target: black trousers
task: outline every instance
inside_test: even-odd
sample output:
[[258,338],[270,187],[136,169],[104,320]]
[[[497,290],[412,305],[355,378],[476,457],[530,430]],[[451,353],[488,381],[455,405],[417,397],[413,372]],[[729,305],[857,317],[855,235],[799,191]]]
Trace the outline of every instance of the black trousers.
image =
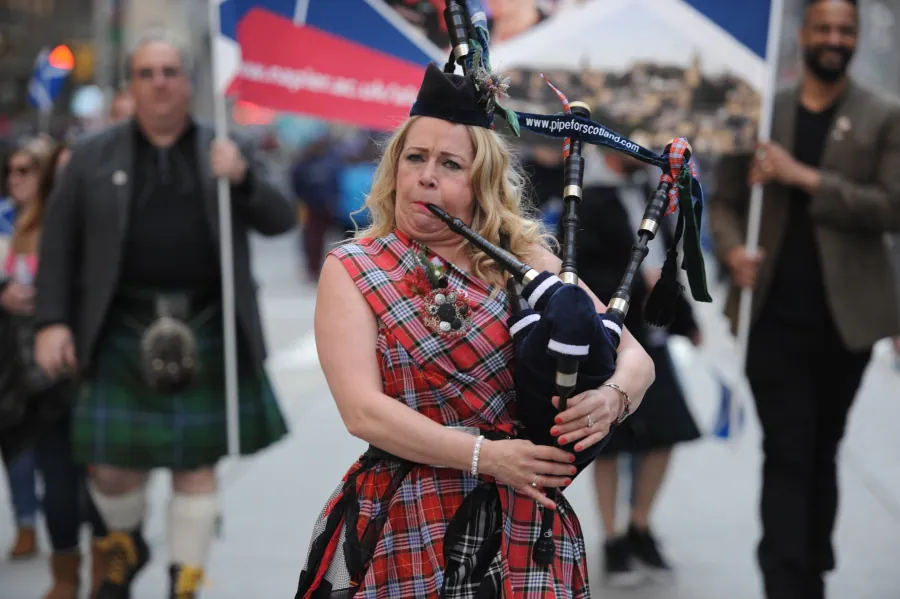
[[107,528],[86,488],[86,475],[84,467],[73,460],[71,442],[71,418],[65,418],[54,425],[35,445],[35,457],[44,482],[43,511],[52,547],[55,552],[61,552],[73,550],[79,546],[79,534],[83,523],[87,522],[91,528],[93,538],[98,539],[106,536]]
[[844,433],[848,414],[872,352],[851,352],[843,344],[830,320],[817,327],[791,325],[763,316],[750,333],[747,360],[747,371],[763,433],[764,466],[761,500],[762,538],[758,548],[758,559],[768,599],[824,599],[823,574],[835,567],[832,537],[838,506],[837,452]]

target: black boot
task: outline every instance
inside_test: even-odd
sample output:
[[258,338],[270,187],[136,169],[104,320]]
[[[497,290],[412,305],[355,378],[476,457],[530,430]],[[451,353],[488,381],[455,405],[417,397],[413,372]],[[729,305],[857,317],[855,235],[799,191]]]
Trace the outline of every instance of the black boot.
[[629,528],[626,537],[630,548],[630,552],[638,569],[642,571],[653,581],[659,583],[667,583],[672,582],[674,575],[673,570],[661,552],[657,541],[649,530],[641,530],[632,524]]
[[111,532],[102,542],[107,558],[105,577],[96,595],[96,599],[131,599],[131,585],[135,577],[148,562],[150,558],[150,550],[139,529],[131,534],[118,531]]
[[630,588],[639,585],[644,578],[635,568],[626,537],[607,539],[604,546],[604,581],[607,586],[618,588]]
[[170,566],[171,587],[170,588],[170,599],[196,599],[199,595],[199,590],[204,581],[204,572],[202,568],[190,566],[174,564]]

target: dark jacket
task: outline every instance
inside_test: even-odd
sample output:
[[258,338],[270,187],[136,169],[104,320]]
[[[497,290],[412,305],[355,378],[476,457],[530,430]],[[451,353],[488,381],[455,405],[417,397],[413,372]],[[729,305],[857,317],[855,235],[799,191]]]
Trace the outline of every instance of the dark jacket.
[[[71,160],[49,198],[44,223],[36,284],[36,319],[38,328],[57,323],[67,324],[73,329],[80,368],[88,367],[111,300],[118,287],[123,249],[132,197],[134,124],[128,121],[113,126],[80,142],[74,147]],[[266,351],[252,272],[249,233],[251,229],[266,235],[286,233],[296,225],[294,208],[287,198],[273,186],[263,180],[263,167],[256,161],[252,145],[239,143],[252,173],[250,194],[232,194],[232,237],[237,325],[244,334],[254,357],[261,363],[266,359]],[[215,240],[219,242],[219,215],[217,181],[211,170],[209,149],[214,137],[213,128],[197,124],[196,153],[209,223]],[[121,171],[128,176],[113,175]]]
[[[900,103],[877,96],[851,82],[840,101],[825,147],[820,172],[821,182],[808,207],[815,230],[827,302],[843,342],[854,351],[867,349],[880,339],[900,333],[897,311],[897,301],[884,232],[900,232]],[[709,201],[710,226],[718,256],[724,262],[731,249],[745,244],[750,194],[747,182],[751,155],[725,156],[718,165],[717,186]],[[775,182],[764,187],[758,246],[766,253],[760,265],[751,311],[754,323],[768,299],[777,260],[785,237],[790,234],[788,220],[791,189]],[[799,103],[799,87],[792,87],[778,93],[774,104],[772,139],[793,155],[795,119]],[[724,311],[737,331],[740,289],[733,288]]]

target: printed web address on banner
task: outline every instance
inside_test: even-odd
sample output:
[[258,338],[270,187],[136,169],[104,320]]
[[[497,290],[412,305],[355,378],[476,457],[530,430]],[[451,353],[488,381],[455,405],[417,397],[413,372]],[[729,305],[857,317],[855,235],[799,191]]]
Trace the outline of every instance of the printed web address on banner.
[[408,107],[415,101],[418,89],[413,85],[401,86],[379,80],[362,81],[346,77],[336,77],[307,68],[301,69],[294,69],[277,65],[265,65],[244,61],[241,68],[241,77],[256,82],[280,86],[294,93],[304,90],[357,100]]
[[630,151],[636,152],[640,152],[640,146],[622,137],[611,132],[605,128],[587,124],[572,120],[541,119],[525,117],[526,126],[545,130],[549,132],[564,131],[573,130],[591,136],[596,136],[606,138]]

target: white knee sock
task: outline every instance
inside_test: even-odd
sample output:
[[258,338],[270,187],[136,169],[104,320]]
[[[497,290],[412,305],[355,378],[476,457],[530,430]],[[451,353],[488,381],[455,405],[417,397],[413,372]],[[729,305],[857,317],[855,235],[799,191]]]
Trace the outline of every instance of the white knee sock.
[[145,484],[140,485],[137,489],[121,495],[108,495],[99,491],[93,483],[89,483],[88,487],[97,509],[109,529],[115,531],[132,532],[139,527],[144,517],[146,508],[146,493]]
[[204,494],[189,494],[173,493],[168,512],[167,533],[171,563],[199,567],[204,566],[214,534],[219,510],[218,497],[216,493]]

